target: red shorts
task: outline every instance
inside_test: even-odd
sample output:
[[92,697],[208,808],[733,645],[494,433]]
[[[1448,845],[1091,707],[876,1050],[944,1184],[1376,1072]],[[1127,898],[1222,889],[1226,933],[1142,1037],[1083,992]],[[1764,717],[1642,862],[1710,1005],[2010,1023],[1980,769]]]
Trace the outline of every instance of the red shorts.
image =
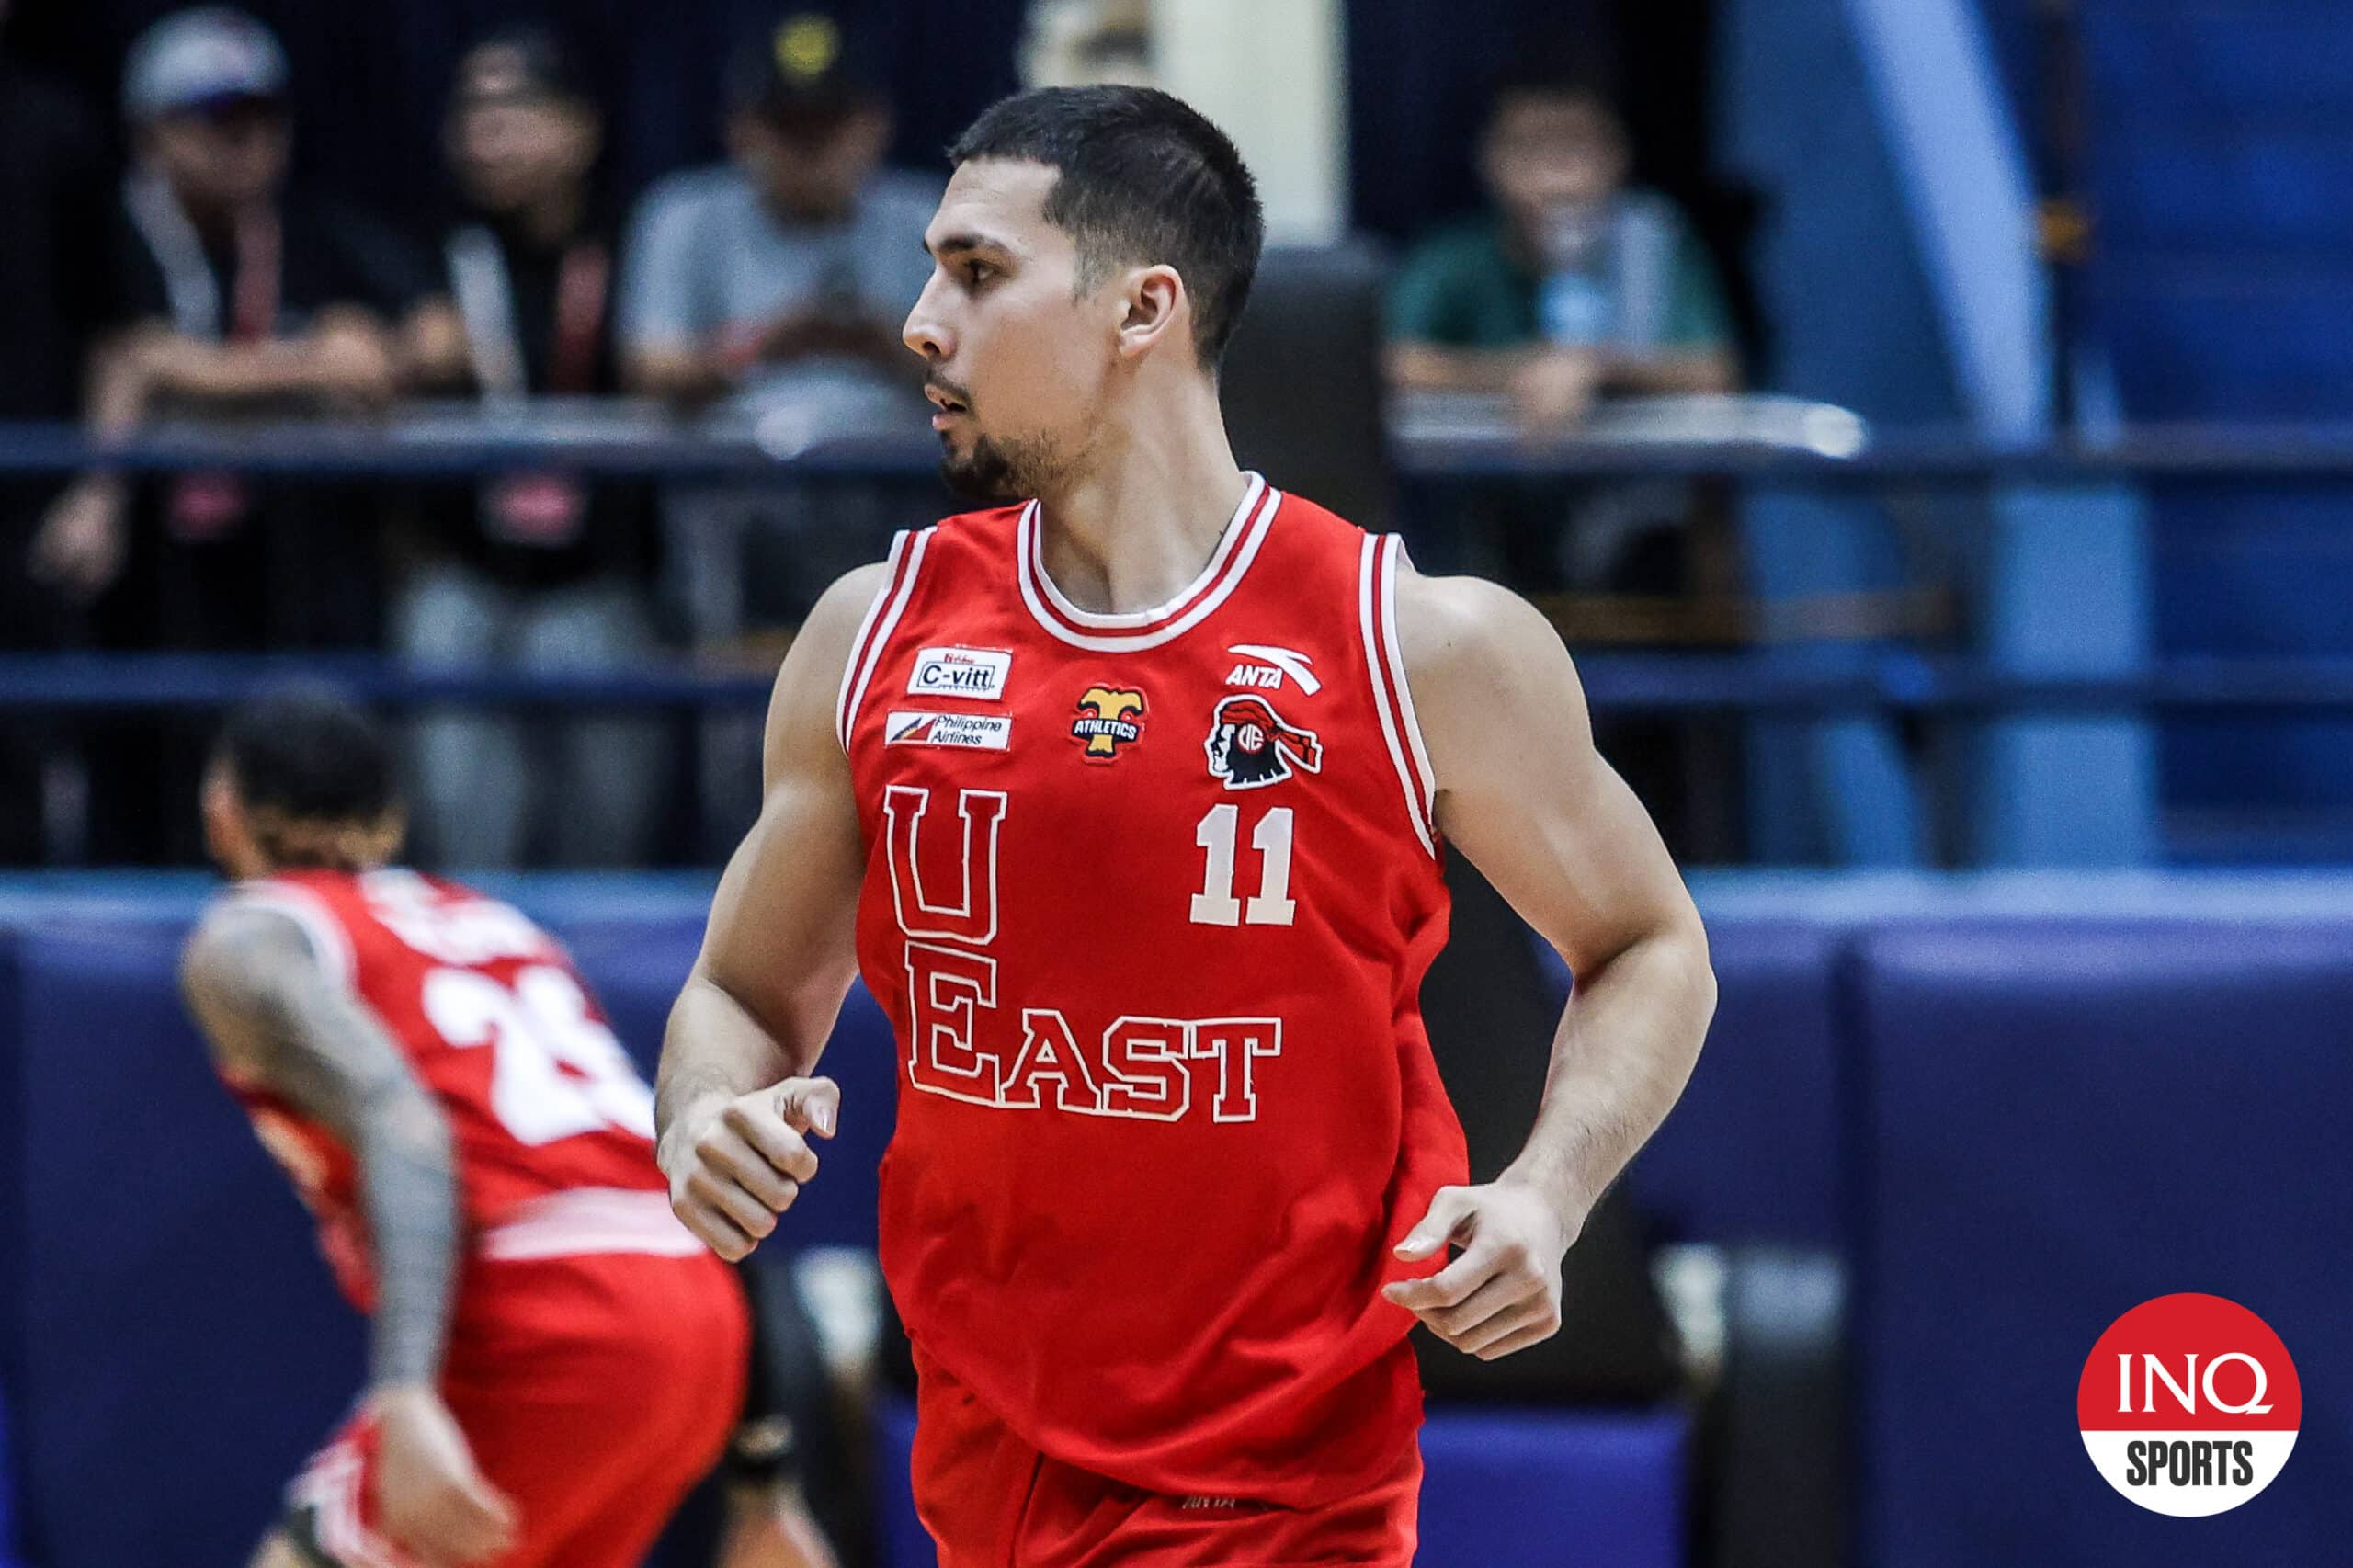
[[[484,1475],[516,1503],[520,1525],[516,1549],[496,1560],[496,1568],[635,1568],[686,1493],[714,1466],[741,1412],[748,1357],[749,1322],[740,1288],[727,1266],[699,1248],[691,1256],[615,1253],[472,1264],[462,1286],[442,1380],[443,1392]],[[347,1424],[288,1490],[290,1520],[332,1561],[354,1568],[411,1568],[411,1561],[375,1530],[373,1425],[362,1415]]]
[[926,1357],[918,1356],[919,1385],[912,1468],[916,1510],[938,1548],[939,1568],[1316,1568],[1344,1564],[1378,1568],[1410,1568],[1416,1545],[1421,1462],[1417,1446],[1408,1445],[1397,1468],[1373,1489],[1339,1502],[1306,1509],[1228,1498],[1178,1497],[1133,1487],[1043,1455],[1011,1432],[967,1390]]

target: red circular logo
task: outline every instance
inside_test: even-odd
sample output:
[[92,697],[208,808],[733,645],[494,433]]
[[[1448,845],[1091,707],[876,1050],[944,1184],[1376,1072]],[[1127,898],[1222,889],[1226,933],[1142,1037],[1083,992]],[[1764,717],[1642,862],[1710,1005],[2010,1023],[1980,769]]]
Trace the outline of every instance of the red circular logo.
[[2087,1451],[2103,1476],[2124,1496],[2148,1509],[2178,1517],[2224,1513],[2256,1495],[2278,1475],[2291,1452],[2301,1421],[2301,1389],[2294,1365],[2280,1339],[2260,1317],[2235,1302],[2211,1294],[2181,1293],[2154,1299],[2120,1316],[2098,1339],[2086,1363],[2078,1392],[2079,1424]]

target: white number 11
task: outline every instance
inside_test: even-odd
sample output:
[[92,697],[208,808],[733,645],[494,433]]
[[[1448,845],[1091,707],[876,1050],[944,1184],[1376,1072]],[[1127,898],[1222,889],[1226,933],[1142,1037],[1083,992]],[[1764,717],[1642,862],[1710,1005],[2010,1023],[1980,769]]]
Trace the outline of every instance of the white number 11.
[[1260,891],[1244,904],[1233,896],[1239,808],[1232,802],[1215,805],[1197,826],[1196,842],[1208,852],[1204,891],[1190,896],[1190,918],[1193,923],[1232,926],[1242,924],[1288,926],[1293,923],[1296,903],[1289,895],[1294,816],[1290,807],[1271,808],[1252,832],[1251,844],[1263,858]]

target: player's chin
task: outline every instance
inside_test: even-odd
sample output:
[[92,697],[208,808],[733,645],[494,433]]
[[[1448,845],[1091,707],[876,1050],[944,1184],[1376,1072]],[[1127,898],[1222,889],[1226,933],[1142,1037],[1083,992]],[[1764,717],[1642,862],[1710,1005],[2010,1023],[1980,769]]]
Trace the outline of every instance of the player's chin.
[[1026,499],[1009,466],[999,454],[985,442],[974,440],[968,451],[958,452],[952,436],[944,433],[940,476],[950,491],[962,499],[981,506],[1001,506]]

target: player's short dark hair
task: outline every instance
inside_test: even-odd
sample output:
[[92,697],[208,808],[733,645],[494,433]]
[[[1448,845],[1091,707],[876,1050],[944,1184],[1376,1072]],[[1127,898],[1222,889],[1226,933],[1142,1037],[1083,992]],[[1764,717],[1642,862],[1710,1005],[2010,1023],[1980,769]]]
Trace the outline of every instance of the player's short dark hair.
[[1255,181],[1232,141],[1201,113],[1167,93],[1148,87],[1113,85],[1036,89],[1007,97],[988,108],[948,150],[953,164],[991,157],[1034,162],[1055,168],[1060,176],[1043,209],[1048,221],[1072,235],[1078,252],[1082,287],[1092,289],[1120,264],[1169,265],[1181,276],[1193,300],[1196,349],[1203,366],[1215,369],[1244,311],[1264,243],[1264,217]]
[[398,802],[394,754],[382,731],[361,709],[332,692],[290,689],[256,699],[231,711],[214,744],[214,760],[226,766],[241,800],[250,809],[269,809],[293,820],[336,824],[374,824]]

